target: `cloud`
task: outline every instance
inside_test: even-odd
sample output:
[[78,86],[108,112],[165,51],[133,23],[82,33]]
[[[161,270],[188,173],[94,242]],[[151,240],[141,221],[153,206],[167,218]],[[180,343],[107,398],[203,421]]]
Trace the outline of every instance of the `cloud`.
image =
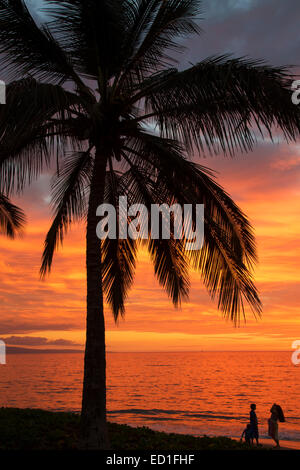
[[272,167],[281,171],[285,171],[289,170],[294,169],[297,167],[300,167],[300,155],[294,157],[282,159],[282,158],[272,162]]
[[203,6],[203,17],[209,20],[219,21],[223,21],[237,12],[242,11],[248,11],[252,9],[257,5],[260,0],[203,0],[202,4]]
[[8,345],[32,346],[78,346],[79,343],[69,340],[64,339],[50,340],[44,337],[21,336],[10,336],[0,338]]
[[203,5],[203,18],[200,23],[204,31],[201,36],[190,39],[187,43],[189,50],[185,56],[185,63],[196,62],[205,57],[217,54],[232,53],[236,56],[248,56],[258,59],[264,59],[274,65],[300,65],[299,53],[300,43],[299,27],[300,5],[299,0],[261,0],[257,1],[215,0],[204,0]]

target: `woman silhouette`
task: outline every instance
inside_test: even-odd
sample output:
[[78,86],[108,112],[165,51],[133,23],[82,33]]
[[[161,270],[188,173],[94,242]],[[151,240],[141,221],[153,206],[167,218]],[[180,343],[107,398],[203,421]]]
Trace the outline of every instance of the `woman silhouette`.
[[269,428],[268,431],[268,435],[275,441],[276,445],[275,447],[278,448],[280,447],[279,443],[278,432],[278,421],[283,422],[285,421],[284,415],[282,410],[280,406],[275,403],[274,403],[270,410],[271,414],[271,416],[268,421]]

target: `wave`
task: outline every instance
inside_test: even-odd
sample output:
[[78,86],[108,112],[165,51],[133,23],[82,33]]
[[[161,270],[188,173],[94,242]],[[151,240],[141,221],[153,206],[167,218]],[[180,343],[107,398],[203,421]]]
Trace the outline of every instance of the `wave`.
[[152,409],[142,409],[130,408],[132,409],[128,409],[112,410],[108,411],[108,414],[130,414],[128,413],[137,414],[149,415],[164,414],[178,414],[182,413],[182,411],[174,410]]
[[145,367],[175,367],[174,365],[170,364],[145,364]]
[[[192,418],[214,420],[228,420],[241,421],[245,420],[245,416],[239,416],[215,414],[212,412],[199,413],[195,413],[179,410],[153,409],[149,409],[132,408],[128,409],[120,409],[107,411],[109,415],[125,414],[132,415],[138,415],[143,416],[146,418],[150,416],[154,419],[166,420],[169,419],[175,419]],[[168,418],[163,415],[173,415],[173,417],[168,416]],[[158,418],[157,415],[161,415]]]

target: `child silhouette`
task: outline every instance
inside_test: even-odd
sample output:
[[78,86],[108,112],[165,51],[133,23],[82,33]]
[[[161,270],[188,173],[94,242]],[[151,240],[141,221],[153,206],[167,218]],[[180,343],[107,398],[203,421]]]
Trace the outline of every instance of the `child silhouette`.
[[243,440],[243,436],[245,438],[245,442],[249,445],[252,445],[252,433],[251,424],[247,424],[247,425],[243,432],[241,436],[241,441]]
[[256,410],[256,404],[251,404],[250,407],[250,423],[252,434],[252,441],[255,439],[258,447],[259,444],[259,440],[258,442],[259,435],[258,426],[258,421],[255,410]]

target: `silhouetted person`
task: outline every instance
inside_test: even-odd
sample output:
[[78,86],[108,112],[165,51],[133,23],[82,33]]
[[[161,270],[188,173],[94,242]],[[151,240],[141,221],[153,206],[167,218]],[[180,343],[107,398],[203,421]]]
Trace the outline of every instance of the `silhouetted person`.
[[256,440],[257,445],[259,445],[259,443],[258,438],[259,440],[258,421],[257,416],[255,411],[256,409],[256,404],[251,404],[250,407],[251,408],[250,413],[250,423],[252,434],[252,440]]
[[242,434],[240,439],[242,442],[243,437],[245,438],[245,442],[249,445],[252,445],[252,433],[251,424],[247,424],[247,425]]
[[270,410],[271,414],[271,416],[268,421],[268,435],[275,441],[276,445],[275,447],[279,448],[280,447],[278,435],[278,421],[282,422],[286,421],[281,407],[275,403],[274,403]]

